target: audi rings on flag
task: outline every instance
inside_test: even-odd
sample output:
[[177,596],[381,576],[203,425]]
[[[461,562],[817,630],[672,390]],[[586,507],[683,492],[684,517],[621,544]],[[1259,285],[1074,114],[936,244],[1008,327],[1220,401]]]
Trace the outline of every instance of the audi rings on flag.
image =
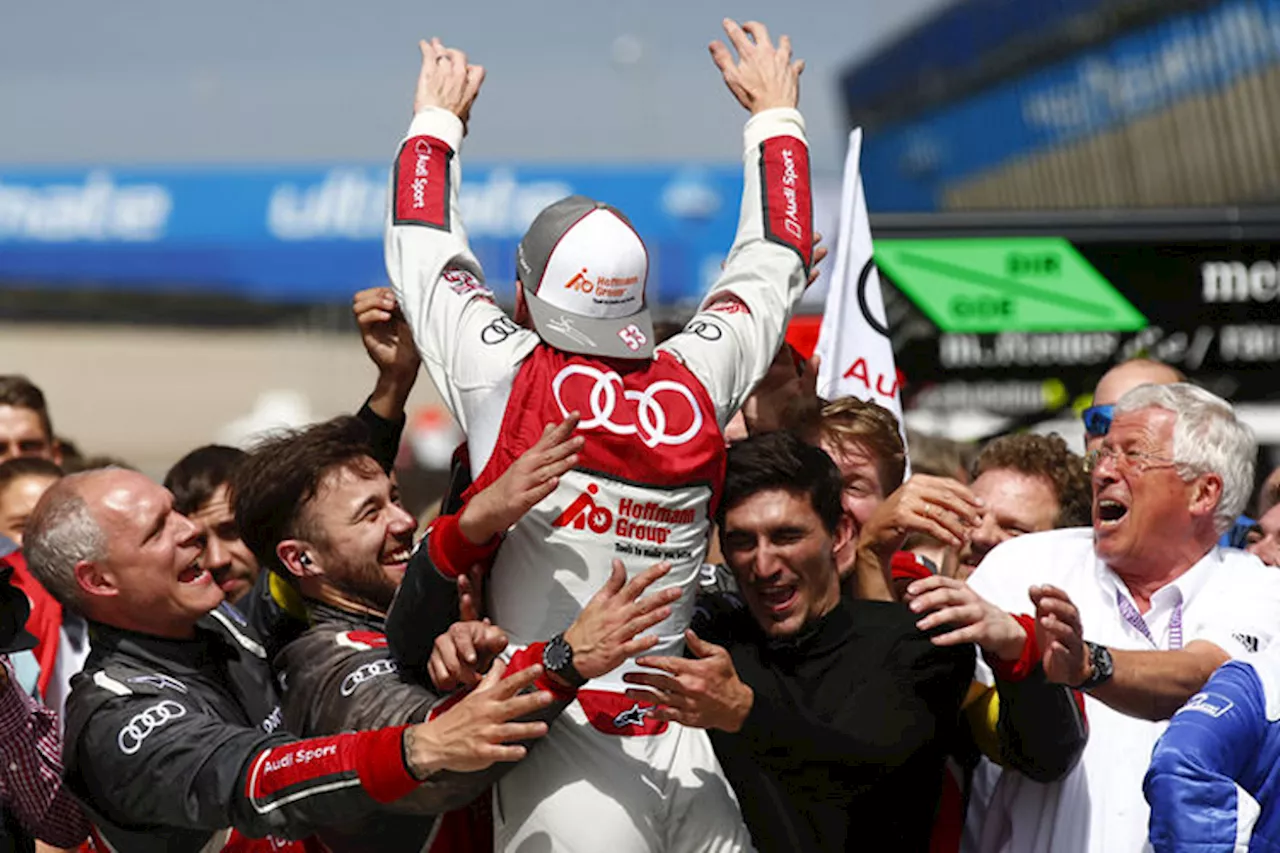
[[[659,445],[674,446],[686,444],[698,435],[703,425],[703,415],[693,392],[682,383],[672,380],[658,380],[640,391],[625,389],[621,376],[616,371],[602,371],[588,365],[572,364],[563,368],[552,381],[552,390],[561,414],[567,417],[572,410],[591,414],[578,423],[579,430],[604,429],[617,435],[637,435],[650,449]],[[583,380],[591,380],[589,390],[582,394]],[[573,377],[583,378],[567,387]],[[674,434],[668,429],[679,429]]]
[[132,717],[128,723],[119,731],[117,741],[120,751],[128,756],[138,752],[146,738],[158,728],[185,715],[187,709],[176,701],[164,700]]

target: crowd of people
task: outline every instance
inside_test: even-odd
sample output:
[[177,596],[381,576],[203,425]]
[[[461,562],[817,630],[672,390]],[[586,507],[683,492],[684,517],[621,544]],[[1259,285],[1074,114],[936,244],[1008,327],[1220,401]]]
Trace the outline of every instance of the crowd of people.
[[[575,195],[540,212],[519,246],[516,316],[499,309],[469,248],[458,202],[462,141],[485,71],[438,41],[424,42],[412,122],[394,163],[386,248],[390,286],[356,293],[352,310],[378,379],[356,414],[269,436],[249,449],[202,446],[175,463],[160,484],[119,462],[79,459],[57,436],[42,392],[25,376],[0,376],[0,802],[0,849],[124,851],[830,851],[850,849],[1087,852],[1276,849],[1280,825],[1280,605],[1280,469],[1267,476],[1251,518],[1257,443],[1230,405],[1161,363],[1140,359],[1110,369],[1082,416],[1088,455],[1078,456],[1059,435],[1005,434],[966,455],[922,439],[908,452],[896,417],[871,401],[817,398],[814,368],[783,341],[789,317],[822,255],[813,231],[799,63],[786,36],[728,20],[710,55],[745,110],[743,213],[721,276],[691,321],[659,341],[645,301],[649,254],[621,210]],[[464,432],[448,493],[424,532],[401,504],[393,468],[409,396],[423,365]]]

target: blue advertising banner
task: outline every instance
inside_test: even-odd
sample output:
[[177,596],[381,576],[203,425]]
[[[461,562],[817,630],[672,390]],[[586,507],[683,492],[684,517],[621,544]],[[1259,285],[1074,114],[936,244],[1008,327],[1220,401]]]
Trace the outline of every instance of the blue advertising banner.
[[[205,167],[46,169],[0,167],[0,281],[56,286],[116,286],[131,289],[218,292],[265,300],[342,301],[357,289],[386,283],[381,249],[388,174],[383,166],[339,165],[304,168]],[[516,245],[537,211],[565,195],[580,193],[614,204],[628,214],[650,249],[650,299],[656,304],[681,304],[697,300],[706,289],[733,241],[741,189],[739,166],[561,169],[549,166],[468,166],[459,193],[471,244],[498,296],[511,298]]]
[[1174,16],[1154,26],[1124,36],[1107,45],[912,120],[869,134],[864,146],[863,173],[868,201],[873,211],[936,211],[947,184],[974,176],[1027,155],[1123,125],[1189,97],[1222,88],[1243,75],[1280,62],[1280,0],[1230,0],[1204,12]]

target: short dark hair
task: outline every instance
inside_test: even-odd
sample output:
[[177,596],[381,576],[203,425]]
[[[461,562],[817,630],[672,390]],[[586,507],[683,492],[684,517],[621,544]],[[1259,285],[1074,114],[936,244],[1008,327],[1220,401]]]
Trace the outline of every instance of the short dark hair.
[[197,511],[210,500],[219,487],[231,482],[235,469],[248,455],[241,449],[222,445],[205,445],[188,453],[170,468],[162,483],[174,496],[174,507],[180,514],[189,515]]
[[1064,439],[1056,433],[1041,435],[1027,433],[1004,436],[993,440],[983,447],[974,464],[973,479],[990,470],[1010,469],[1029,476],[1038,477],[1049,483],[1059,503],[1059,512],[1055,524],[1056,528],[1086,526],[1091,523],[1092,489],[1089,475],[1085,472],[1084,459],[1070,451]]
[[723,531],[727,512],[761,491],[776,490],[806,494],[827,531],[834,534],[839,526],[843,513],[841,501],[843,482],[839,469],[823,450],[804,441],[793,432],[781,431],[748,438],[731,446],[728,451],[725,484],[715,519]]
[[37,414],[48,441],[52,444],[55,438],[48,411],[45,397],[41,389],[24,376],[16,375],[0,375],[0,405],[4,405],[31,410]]
[[35,457],[17,457],[0,464],[0,490],[4,489],[9,485],[20,478],[33,476],[60,479],[65,475],[63,469],[53,462],[43,458]]
[[261,565],[289,577],[276,556],[276,545],[289,538],[321,538],[318,532],[308,528],[305,509],[327,475],[337,468],[350,467],[371,477],[383,470],[373,457],[368,428],[354,416],[343,416],[302,429],[274,435],[256,446],[236,467],[231,480],[232,499],[237,523],[242,539]]

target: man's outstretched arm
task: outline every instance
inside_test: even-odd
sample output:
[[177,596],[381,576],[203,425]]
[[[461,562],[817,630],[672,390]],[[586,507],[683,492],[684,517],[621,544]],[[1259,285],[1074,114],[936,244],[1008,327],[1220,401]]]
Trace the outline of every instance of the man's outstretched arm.
[[744,189],[737,235],[721,276],[685,330],[659,349],[679,357],[709,390],[722,428],[741,406],[772,363],[796,303],[807,284],[813,255],[812,212],[808,151],[803,119],[797,109],[802,61],[792,61],[790,41],[783,35],[774,46],[765,26],[751,21],[741,27],[727,19],[723,25],[734,50],[717,41],[711,44],[711,54],[732,94],[752,114],[744,130]]
[[502,390],[509,385],[519,364],[538,342],[534,333],[515,325],[495,303],[479,263],[469,247],[458,201],[462,174],[459,156],[467,118],[485,76],[483,67],[469,64],[465,54],[434,41],[420,43],[422,62],[414,104],[414,118],[393,164],[385,245],[386,266],[397,299],[430,376],[470,442],[472,459],[481,467],[495,443],[507,396]]

